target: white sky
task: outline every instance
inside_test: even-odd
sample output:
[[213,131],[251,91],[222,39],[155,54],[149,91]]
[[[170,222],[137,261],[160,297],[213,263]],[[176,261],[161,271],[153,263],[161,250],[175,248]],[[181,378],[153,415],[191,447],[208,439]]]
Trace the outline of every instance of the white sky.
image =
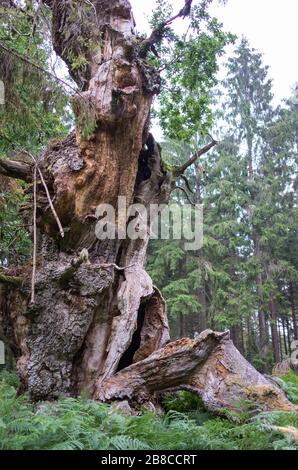
[[[273,81],[273,89],[276,103],[290,96],[292,87],[298,80],[298,0],[228,0],[227,6],[220,6],[216,0],[211,8],[212,14],[218,18],[224,25],[224,29],[238,35],[239,37],[243,35],[247,37],[252,47],[264,54],[264,63],[270,66],[269,74]],[[147,18],[154,8],[155,0],[131,0],[138,31],[148,31]],[[175,11],[185,4],[183,0],[171,0],[176,4]]]

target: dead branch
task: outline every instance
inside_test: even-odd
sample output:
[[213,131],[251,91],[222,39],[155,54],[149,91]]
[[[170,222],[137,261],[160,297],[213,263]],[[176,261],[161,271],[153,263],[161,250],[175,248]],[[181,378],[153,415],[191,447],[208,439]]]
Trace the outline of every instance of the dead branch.
[[26,63],[32,67],[47,75],[70,89],[81,97],[85,100],[85,98],[78,90],[68,83],[54,74],[35,63],[25,56],[20,55],[19,53],[14,50],[10,48],[9,48],[2,43],[0,41],[0,49],[1,49],[14,56],[21,61]]
[[58,216],[51,199],[47,185],[43,177],[43,175],[39,167],[38,168],[38,163],[35,157],[29,152],[25,150],[22,151],[29,156],[33,161],[34,162],[39,174],[47,196],[48,201],[54,217],[57,223],[61,237],[64,238],[64,231],[61,223]]
[[212,141],[199,150],[195,152],[195,154],[185,163],[181,166],[179,167],[175,167],[174,172],[174,176],[177,177],[183,175],[187,168],[194,164],[199,157],[206,153],[218,143],[217,141],[212,138]]
[[10,177],[15,179],[19,179],[23,180],[27,182],[31,182],[32,180],[31,165],[21,162],[9,160],[1,160],[0,158],[0,174],[2,174],[5,176]]
[[43,185],[48,199],[48,201],[54,217],[57,223],[61,237],[64,238],[64,231],[58,216],[56,211],[53,205],[49,192],[47,185],[43,177],[41,170],[38,167],[38,171]]
[[83,249],[78,258],[73,259],[71,265],[64,270],[59,279],[60,284],[67,284],[73,277],[82,264],[86,264],[90,268],[96,271],[113,267],[117,270],[120,271],[127,269],[135,265],[133,264],[127,266],[121,267],[114,263],[105,263],[97,265],[92,265],[89,260],[88,253],[87,249]]

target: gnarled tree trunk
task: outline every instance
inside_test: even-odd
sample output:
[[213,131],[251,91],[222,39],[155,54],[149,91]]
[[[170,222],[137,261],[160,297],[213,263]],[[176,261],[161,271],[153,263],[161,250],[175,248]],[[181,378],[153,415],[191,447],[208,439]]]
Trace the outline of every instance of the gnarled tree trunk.
[[[153,34],[145,41],[134,34],[134,20],[128,0],[100,0],[85,2],[45,0],[52,12],[52,34],[55,51],[67,64],[71,74],[81,90],[74,98],[74,109],[76,116],[76,130],[63,141],[50,145],[38,160],[37,199],[38,254],[35,275],[34,302],[30,302],[31,267],[26,266],[17,273],[2,272],[0,277],[1,297],[0,331],[17,357],[17,365],[22,383],[22,390],[28,390],[33,399],[51,399],[62,393],[74,395],[87,388],[95,399],[106,400],[124,398],[134,401],[151,400],[150,395],[168,389],[186,388],[200,394],[208,407],[231,406],[229,390],[242,392],[252,382],[265,387],[274,387],[249,366],[223,335],[207,331],[195,341],[184,340],[169,344],[169,332],[164,300],[144,269],[150,226],[138,215],[136,222],[148,235],[138,240],[123,239],[120,232],[115,239],[99,240],[94,233],[97,221],[96,208],[102,203],[115,207],[117,220],[125,229],[128,219],[117,207],[118,196],[126,197],[126,204],[140,202],[145,205],[167,203],[176,178],[204,152],[216,144],[212,141],[180,168],[175,167],[172,171],[164,169],[159,147],[148,131],[152,99],[159,89],[159,74],[146,60],[148,49],[158,35]],[[33,165],[0,161],[0,173],[32,182],[34,172]],[[41,174],[45,180],[58,217],[63,227],[64,237],[60,236],[57,223],[47,199]],[[280,399],[271,401],[275,408],[291,406],[276,387],[273,392]],[[238,363],[244,369],[239,373],[235,368]],[[84,65],[74,67],[77,58]]]

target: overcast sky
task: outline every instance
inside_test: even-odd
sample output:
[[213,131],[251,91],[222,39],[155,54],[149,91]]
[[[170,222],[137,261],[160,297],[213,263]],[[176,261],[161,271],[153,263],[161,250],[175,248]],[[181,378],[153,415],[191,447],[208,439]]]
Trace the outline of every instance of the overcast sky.
[[[216,0],[210,11],[224,24],[224,28],[240,37],[244,35],[248,38],[252,46],[264,54],[264,62],[270,66],[270,75],[273,80],[275,99],[276,103],[290,95],[292,86],[298,81],[298,0],[228,0],[227,6],[220,6]],[[138,31],[145,31],[148,23],[146,18],[154,8],[155,0],[131,0]],[[183,6],[183,0],[172,0],[177,6],[175,10]]]

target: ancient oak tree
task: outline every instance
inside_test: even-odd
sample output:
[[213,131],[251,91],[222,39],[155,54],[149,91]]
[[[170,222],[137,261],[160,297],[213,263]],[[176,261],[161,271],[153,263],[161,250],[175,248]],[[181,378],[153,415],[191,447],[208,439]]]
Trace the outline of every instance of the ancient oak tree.
[[[33,399],[52,399],[62,393],[76,395],[86,388],[93,398],[106,401],[126,400],[135,405],[155,401],[161,393],[168,390],[187,389],[199,394],[210,409],[233,408],[236,399],[252,400],[264,408],[291,408],[280,389],[253,369],[233,346],[226,333],[217,333],[207,330],[194,341],[186,339],[171,343],[164,300],[145,270],[146,256],[150,227],[146,225],[147,236],[133,240],[117,236],[113,239],[99,240],[95,232],[97,219],[96,210],[100,204],[109,204],[115,208],[117,221],[125,227],[128,221],[117,208],[118,196],[125,197],[127,205],[136,202],[145,205],[167,203],[177,180],[197,158],[216,144],[213,139],[180,167],[170,167],[163,162],[160,148],[149,131],[152,100],[160,91],[161,81],[159,70],[149,58],[152,51],[156,54],[173,21],[187,17],[191,11],[191,1],[170,17],[161,19],[148,37],[137,35],[131,6],[128,0],[108,0],[79,1],[44,0],[43,5],[51,16],[51,36],[54,51],[66,64],[78,90],[73,99],[76,128],[66,139],[51,143],[38,158],[24,161],[0,160],[0,173],[6,177],[21,179],[32,185],[31,196],[34,208],[33,229],[36,253],[32,267],[27,264],[12,273],[8,270],[0,270],[0,333],[5,337],[17,359],[17,367],[21,380],[21,391],[28,391]],[[7,8],[18,8],[14,2],[7,2]]]

